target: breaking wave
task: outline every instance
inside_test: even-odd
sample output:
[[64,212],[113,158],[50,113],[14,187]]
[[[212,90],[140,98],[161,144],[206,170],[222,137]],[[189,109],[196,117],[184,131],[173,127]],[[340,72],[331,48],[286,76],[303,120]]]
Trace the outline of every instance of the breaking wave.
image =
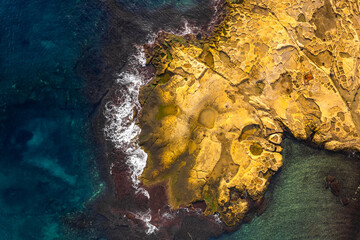
[[[149,82],[152,77],[149,77],[142,73],[141,69],[145,67],[146,62],[145,53],[143,47],[138,47],[137,53],[130,57],[124,71],[117,75],[116,83],[118,84],[119,88],[116,93],[117,100],[106,103],[104,114],[107,120],[104,128],[105,136],[114,143],[115,147],[122,150],[126,155],[126,162],[130,169],[133,186],[139,191],[148,196],[148,194],[146,190],[139,188],[139,177],[142,173],[146,165],[147,155],[138,144],[138,137],[141,131],[139,127],[136,123],[136,116],[135,112],[139,112],[141,110],[141,106],[139,102],[139,94],[140,88]],[[200,30],[195,26],[191,26],[185,19],[183,26],[177,30],[168,30],[167,32],[177,35],[185,35],[197,32]],[[158,35],[154,34],[148,36],[148,43],[153,44]],[[110,168],[110,174],[112,171]]]
[[[132,182],[136,192],[144,195],[148,198],[150,198],[148,191],[138,185],[140,185],[139,178],[145,168],[147,160],[147,155],[138,144],[138,137],[141,131],[140,127],[136,123],[136,113],[140,112],[141,108],[139,101],[139,96],[140,88],[145,85],[151,80],[153,76],[149,77],[142,73],[146,63],[145,53],[143,47],[138,47],[137,53],[130,57],[127,64],[122,72],[117,75],[116,83],[118,84],[118,88],[116,92],[116,99],[109,102],[105,105],[104,115],[106,119],[106,123],[104,128],[104,132],[107,139],[112,141],[115,147],[123,152],[126,157],[126,163],[129,167]],[[195,34],[200,32],[200,28],[192,25],[185,19],[182,26],[177,29],[165,29],[165,31],[179,36],[183,36],[189,34]],[[143,221],[147,228],[146,233],[151,234],[158,230],[155,226],[150,223],[151,219],[151,211],[149,208],[147,212],[136,213],[136,218]],[[147,37],[149,44],[153,44],[161,31],[157,34],[152,34]],[[111,175],[114,164],[111,164],[109,170]],[[171,218],[170,212],[166,217]],[[218,0],[214,0],[215,4]],[[218,9],[214,9],[216,13]]]
[[[138,99],[140,88],[150,79],[145,79],[144,75],[140,74],[140,69],[144,67],[146,62],[145,55],[143,49],[139,49],[137,54],[131,57],[125,70],[118,75],[116,81],[119,87],[116,92],[116,99],[107,103],[106,102],[104,114],[107,120],[104,130],[105,136],[114,143],[115,147],[122,150],[126,156],[126,162],[130,169],[131,173],[131,179],[135,188],[138,189],[139,182],[138,178],[142,173],[146,165],[147,155],[140,147],[137,142],[141,129],[135,124],[135,111],[140,111],[140,104]],[[113,164],[109,167],[112,168]]]

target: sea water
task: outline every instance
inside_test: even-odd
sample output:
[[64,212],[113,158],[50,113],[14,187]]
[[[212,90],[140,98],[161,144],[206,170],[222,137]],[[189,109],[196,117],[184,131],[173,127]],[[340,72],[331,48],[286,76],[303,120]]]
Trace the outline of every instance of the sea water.
[[[333,195],[329,190],[324,188],[324,178],[329,174],[334,175],[340,180],[346,194],[350,197],[356,190],[360,182],[359,160],[340,153],[334,153],[310,147],[289,137],[284,144],[284,165],[281,169],[273,178],[266,194],[267,204],[267,209],[262,215],[253,219],[249,224],[245,224],[237,231],[231,234],[224,235],[218,239],[270,239],[341,239],[341,237],[349,239],[353,236],[360,218],[353,208],[341,206],[340,198]],[[143,44],[150,40],[159,28],[176,33],[176,26],[181,29],[178,33],[185,32],[187,20],[191,19],[192,28],[211,15],[211,11],[194,11],[190,15],[191,9],[199,9],[193,6],[200,6],[201,1],[146,1],[136,0],[132,1],[116,0],[115,2],[121,7],[133,13],[125,16],[119,11],[119,16],[115,16],[130,21],[117,30],[121,33],[114,34],[120,42],[127,42],[129,47],[132,43]],[[133,129],[126,128],[127,124],[122,125],[123,121],[132,117],[132,107],[136,107],[137,103],[136,99],[139,89],[139,85],[143,84],[142,79],[133,70],[129,65],[130,73],[125,70],[120,72],[115,76],[116,82],[114,86],[127,91],[131,90],[128,96],[130,100],[116,109],[109,103],[111,110],[107,112],[109,119],[115,119],[115,124],[110,123],[105,129],[109,138],[119,148],[131,142],[136,136],[138,129],[133,124]],[[135,186],[146,160],[146,156],[130,151],[128,162],[132,167]],[[134,55],[125,60],[129,64],[134,59]],[[144,64],[142,60],[137,59],[138,65]],[[132,37],[133,41],[127,41]]]
[[[0,4],[0,148],[0,240],[35,239],[62,239],[65,229],[60,218],[71,212],[81,211],[86,203],[101,193],[103,186],[97,176],[95,157],[96,146],[91,141],[91,127],[90,122],[93,107],[86,98],[84,91],[85,83],[76,72],[77,67],[88,51],[102,44],[100,40],[107,23],[102,17],[99,6],[102,1],[69,0],[58,1],[40,0],[27,1],[23,0],[2,0]],[[357,224],[358,216],[342,205],[337,197],[324,188],[323,178],[328,174],[336,175],[350,194],[359,184],[359,161],[342,154],[336,154],[311,148],[302,143],[292,140],[286,140],[284,151],[284,166],[273,179],[266,195],[268,200],[267,209],[262,215],[253,219],[249,224],[245,224],[235,233],[223,236],[219,239],[332,239],[337,236],[351,237],[351,233]],[[177,27],[185,31],[187,20],[191,19],[193,24],[206,22],[212,14],[210,10],[199,10],[204,1],[194,0],[173,1],[167,0],[132,0],[115,0],[116,5],[132,14],[118,16],[129,23],[117,27],[121,34],[108,36],[115,37],[114,44],[119,44],[119,53],[137,44],[146,43],[160,29],[175,31]],[[112,70],[114,74],[112,80],[115,85],[121,83],[117,74],[122,74],[120,63],[132,58],[121,58],[117,67]],[[86,66],[90,71],[95,69],[90,65]]]
[[101,187],[95,167],[95,147],[91,140],[91,131],[89,117],[92,107],[87,100],[84,91],[85,83],[76,72],[76,65],[87,48],[95,46],[101,33],[98,24],[100,14],[98,9],[91,7],[90,1],[72,0],[51,1],[47,0],[1,0],[0,6],[0,154],[0,240],[61,239],[63,228],[61,217],[69,213],[82,210],[84,205]]
[[217,239],[224,240],[235,240],[239,239],[244,240],[276,240],[299,239],[356,239],[356,233],[357,229],[360,225],[360,210],[349,206],[343,206],[339,197],[333,195],[330,190],[325,188],[325,183],[324,178],[328,175],[332,175],[338,179],[342,188],[341,196],[345,196],[351,199],[355,194],[356,190],[360,183],[360,160],[347,154],[341,153],[335,153],[310,147],[303,143],[288,137],[284,143],[283,158],[284,165],[271,181],[269,188],[266,194],[267,203],[267,207],[264,213],[250,222],[242,225],[239,230],[231,234],[225,235]]
[[[91,123],[100,101],[91,104],[84,93],[86,85],[80,74],[84,72],[86,81],[91,74],[90,88],[97,89],[104,85],[116,87],[118,76],[124,63],[128,61],[130,55],[136,53],[130,51],[136,44],[140,45],[149,41],[160,29],[171,30],[186,29],[187,20],[192,19],[194,23],[206,23],[210,18],[211,12],[206,9],[210,2],[197,0],[175,1],[171,0],[131,1],[64,0],[60,1],[38,0],[2,0],[0,4],[0,148],[0,240],[63,239],[66,232],[67,239],[82,239],[79,234],[71,236],[62,219],[70,213],[75,213],[86,209],[85,205],[101,193],[104,186],[98,178],[95,161],[97,146],[93,144],[91,132]],[[103,73],[102,62],[110,63],[107,67],[109,79],[96,78]],[[95,235],[90,239],[98,239]],[[108,26],[115,22],[115,26]],[[122,20],[116,23],[117,18]]]

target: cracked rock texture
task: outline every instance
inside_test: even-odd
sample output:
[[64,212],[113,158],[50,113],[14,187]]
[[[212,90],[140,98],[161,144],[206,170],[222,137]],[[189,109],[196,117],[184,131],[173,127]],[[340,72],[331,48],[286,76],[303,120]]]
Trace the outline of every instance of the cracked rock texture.
[[141,179],[145,185],[163,184],[167,186],[169,204],[173,208],[188,206],[197,201],[206,201],[205,215],[219,212],[222,220],[228,225],[233,225],[244,217],[249,210],[261,200],[271,177],[282,165],[281,144],[286,130],[299,139],[306,139],[329,150],[360,151],[359,78],[359,57],[360,5],[359,0],[265,0],[246,0],[226,2],[227,16],[210,37],[192,36],[180,37],[165,33],[161,34],[154,45],[147,48],[147,61],[156,67],[156,76],[148,85],[142,88],[140,99],[142,106],[138,124],[142,127],[140,143],[149,156],[146,168]]

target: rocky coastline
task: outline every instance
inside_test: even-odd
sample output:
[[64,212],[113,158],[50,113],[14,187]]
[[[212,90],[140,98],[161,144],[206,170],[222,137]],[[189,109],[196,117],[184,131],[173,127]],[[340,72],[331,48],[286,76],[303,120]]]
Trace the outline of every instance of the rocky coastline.
[[[334,151],[359,152],[358,80],[356,55],[359,51],[357,45],[357,15],[354,6],[343,1],[334,5],[329,1],[304,2],[302,6],[295,6],[295,1],[282,2],[274,1],[249,1],[217,1],[217,14],[209,27],[201,29],[196,33],[179,36],[163,32],[159,33],[155,42],[145,46],[147,63],[142,72],[154,79],[141,88],[139,99],[142,110],[134,112],[134,118],[142,130],[138,142],[148,155],[147,165],[141,177],[138,188],[134,187],[124,151],[115,147],[112,141],[104,139],[103,128],[107,120],[100,111],[94,122],[95,133],[105,154],[101,158],[101,175],[107,186],[105,193],[92,207],[93,212],[84,220],[76,218],[72,222],[85,222],[80,227],[93,229],[108,239],[205,239],[235,230],[244,222],[248,222],[256,214],[261,215],[266,205],[264,195],[271,178],[282,165],[282,142],[284,134],[289,134],[312,145]],[[102,97],[100,109],[104,109],[105,103],[111,101],[120,104],[116,91],[109,91]],[[327,28],[320,23],[325,19],[333,24]],[[148,227],[156,229],[152,234],[147,234]],[[145,189],[149,196],[138,190]],[[344,30],[343,36],[337,33]]]
[[[263,197],[272,175],[282,166],[281,145],[285,131],[297,138],[328,150],[358,152],[360,148],[358,98],[359,85],[356,60],[358,27],[354,6],[341,1],[335,4],[329,1],[321,1],[298,3],[290,0],[286,3],[249,1],[229,2],[225,3],[228,14],[211,36],[192,35],[178,36],[162,32],[154,44],[146,48],[147,62],[156,68],[156,76],[149,84],[141,89],[140,100],[142,108],[139,119],[141,129],[140,144],[149,156],[146,168],[141,179],[145,186],[165,186],[171,209],[177,209],[201,202],[205,204],[205,216],[220,213],[220,219],[228,226],[235,226],[247,219],[248,214],[253,207],[262,209]],[[332,22],[328,27],[323,25],[324,21]]]

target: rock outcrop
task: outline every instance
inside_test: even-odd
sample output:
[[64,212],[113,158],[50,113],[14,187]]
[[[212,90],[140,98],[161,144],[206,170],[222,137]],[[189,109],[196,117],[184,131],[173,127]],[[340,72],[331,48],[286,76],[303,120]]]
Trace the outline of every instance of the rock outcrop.
[[185,37],[162,33],[155,44],[147,48],[147,59],[156,69],[156,77],[141,90],[140,100],[142,107],[138,123],[142,129],[140,143],[149,156],[146,168],[141,179],[145,185],[166,184],[169,204],[173,208],[188,206],[197,201],[206,201],[205,215],[219,212],[222,220],[228,225],[233,225],[244,217],[254,203],[261,200],[271,177],[282,165],[281,145],[284,131],[289,132],[297,138],[306,140],[330,150],[360,150],[359,79],[359,59],[360,3],[356,0],[289,0],[285,1],[271,0],[244,0],[227,4],[227,17],[210,37],[204,38],[189,35]]

